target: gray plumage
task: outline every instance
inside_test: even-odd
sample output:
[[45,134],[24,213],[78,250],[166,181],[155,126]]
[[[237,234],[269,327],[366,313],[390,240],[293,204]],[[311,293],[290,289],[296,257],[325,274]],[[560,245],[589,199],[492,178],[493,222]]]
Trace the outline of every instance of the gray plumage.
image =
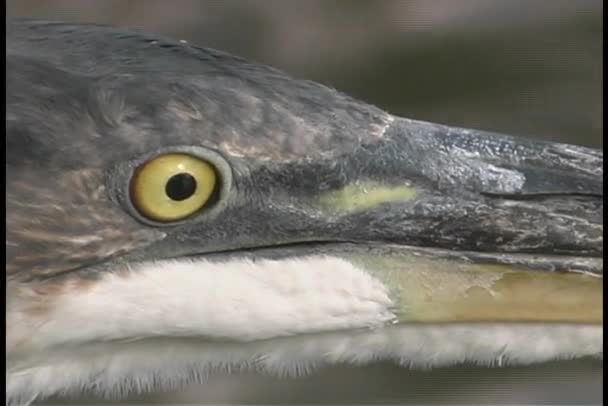
[[[589,148],[526,139],[399,118],[320,84],[292,78],[274,69],[251,63],[225,53],[151,35],[101,26],[25,20],[7,22],[7,112],[6,121],[7,221],[6,264],[9,310],[23,307],[36,316],[48,309],[56,292],[69,285],[84,289],[118,264],[127,266],[171,258],[282,258],[341,253],[387,257],[405,250],[416,255],[527,267],[537,271],[579,271],[601,276],[603,269],[603,152]],[[205,159],[216,167],[221,185],[209,208],[180,221],[164,224],[141,217],[130,200],[129,184],[136,168],[156,155],[179,151]],[[370,204],[354,210],[322,206],[323,196],[367,184],[409,189],[416,197]]]

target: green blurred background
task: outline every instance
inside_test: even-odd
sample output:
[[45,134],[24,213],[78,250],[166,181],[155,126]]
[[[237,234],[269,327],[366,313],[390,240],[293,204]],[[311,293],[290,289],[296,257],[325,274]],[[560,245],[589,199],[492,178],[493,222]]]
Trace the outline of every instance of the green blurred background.
[[[7,16],[23,16],[111,24],[158,32],[201,45],[222,49],[287,71],[294,76],[319,81],[402,116],[441,123],[537,137],[602,148],[603,1],[599,0],[228,0],[221,1],[131,0],[84,1],[79,0],[8,0]],[[207,384],[188,387],[178,393],[152,395],[131,400],[140,403],[316,403],[485,404],[602,404],[602,361],[581,360],[517,368],[487,369],[474,367],[413,371],[382,364],[362,368],[336,367],[294,381],[247,374],[211,377]]]

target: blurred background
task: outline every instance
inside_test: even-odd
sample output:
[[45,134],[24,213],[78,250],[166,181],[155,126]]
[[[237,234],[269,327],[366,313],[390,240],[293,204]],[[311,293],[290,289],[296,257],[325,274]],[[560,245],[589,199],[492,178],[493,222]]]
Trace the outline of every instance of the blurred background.
[[[204,46],[221,49],[289,72],[293,76],[316,80],[402,116],[447,124],[536,137],[602,148],[603,0],[218,0],[214,1],[166,0],[95,1],[67,0],[8,0],[7,15],[103,23],[157,32]],[[251,403],[281,404],[292,403],[475,404],[602,404],[602,361],[584,360],[514,368],[489,369],[469,367],[411,371],[383,363],[359,369],[340,366],[298,379],[288,380],[250,374],[214,376],[205,385],[192,385],[179,392],[132,398],[131,403]],[[84,398],[70,402],[83,404]]]

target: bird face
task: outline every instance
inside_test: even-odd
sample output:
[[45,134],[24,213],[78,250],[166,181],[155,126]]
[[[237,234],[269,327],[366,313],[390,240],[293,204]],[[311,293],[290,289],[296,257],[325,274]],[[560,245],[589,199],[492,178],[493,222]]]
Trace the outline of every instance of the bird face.
[[589,148],[538,141],[399,118],[316,83],[292,79],[279,72],[219,52],[110,28],[19,20],[8,27],[7,64],[7,360],[9,391],[21,399],[89,388],[108,394],[161,381],[170,385],[217,367],[247,366],[279,373],[297,373],[332,362],[362,362],[390,358],[407,365],[440,365],[459,362],[525,362],[602,354],[603,153]]

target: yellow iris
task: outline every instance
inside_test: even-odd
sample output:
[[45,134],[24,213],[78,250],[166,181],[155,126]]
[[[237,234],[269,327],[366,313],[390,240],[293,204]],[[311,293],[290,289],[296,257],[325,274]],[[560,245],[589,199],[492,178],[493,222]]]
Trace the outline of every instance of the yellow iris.
[[217,175],[212,165],[205,161],[187,154],[166,154],[145,163],[137,169],[131,184],[131,198],[136,209],[144,216],[152,220],[162,222],[169,222],[181,220],[195,213],[205,206],[216,187]]

